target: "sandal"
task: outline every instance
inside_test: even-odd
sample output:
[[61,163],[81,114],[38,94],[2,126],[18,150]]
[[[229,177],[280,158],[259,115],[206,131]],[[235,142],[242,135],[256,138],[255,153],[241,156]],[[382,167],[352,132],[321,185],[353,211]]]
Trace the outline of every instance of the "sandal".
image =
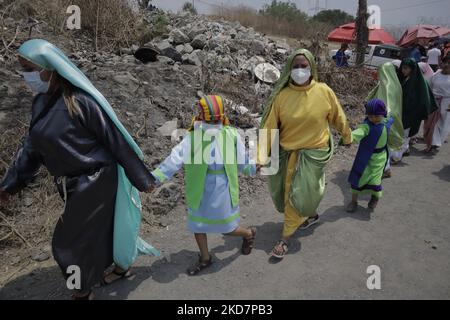
[[89,293],[83,296],[78,296],[74,295],[76,294],[72,295],[72,300],[77,301],[75,300],[80,300],[80,301],[84,300],[88,301],[89,299],[89,301],[94,300],[94,295],[92,290],[90,290]]
[[313,217],[310,217],[300,226],[300,230],[305,230],[314,225],[320,222],[320,220],[319,215],[317,215]]
[[255,236],[256,238],[256,232],[257,232],[256,228],[250,228],[252,235],[252,237],[248,238],[243,238],[242,248],[241,251],[243,255],[249,255],[251,252],[254,246]]
[[[103,278],[101,281],[101,286],[106,286],[110,285],[115,282],[119,280],[129,278],[133,275],[131,271],[131,269],[121,272],[118,272],[115,267],[111,272],[104,274]],[[106,279],[112,275],[117,275],[115,276],[119,277],[111,281],[109,281]]]
[[201,271],[211,266],[213,262],[211,254],[210,257],[208,261],[202,261],[200,256],[199,258],[199,261],[193,266],[187,270],[188,275],[190,276],[194,276],[198,274]]
[[[288,245],[285,241],[281,240],[279,240],[276,246],[272,249],[271,256],[279,259],[283,259],[286,254],[287,254],[288,250]],[[282,248],[280,252],[278,248]]]

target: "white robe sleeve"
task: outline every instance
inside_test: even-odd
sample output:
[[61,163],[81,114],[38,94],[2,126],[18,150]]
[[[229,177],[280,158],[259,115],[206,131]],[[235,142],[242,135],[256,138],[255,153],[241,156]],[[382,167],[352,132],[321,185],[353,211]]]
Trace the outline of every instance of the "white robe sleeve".
[[189,155],[189,153],[191,146],[191,135],[189,134],[184,137],[184,139],[179,144],[172,149],[171,153],[152,173],[156,180],[158,184],[160,184],[172,178],[174,174],[180,170],[185,162],[185,157]]

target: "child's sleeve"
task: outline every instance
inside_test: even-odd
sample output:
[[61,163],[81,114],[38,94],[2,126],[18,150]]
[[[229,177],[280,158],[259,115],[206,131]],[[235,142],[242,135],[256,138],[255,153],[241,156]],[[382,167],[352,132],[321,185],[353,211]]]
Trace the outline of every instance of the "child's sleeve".
[[152,174],[156,180],[157,184],[160,184],[171,178],[175,173],[181,169],[184,163],[185,157],[190,149],[191,145],[191,137],[188,133],[184,138],[176,147],[172,149],[171,153],[152,173]]
[[245,147],[240,135],[238,133],[237,138],[237,152],[238,170],[245,175],[250,176],[254,176],[256,173],[256,164],[251,164],[250,161],[250,156]]
[[358,143],[365,137],[369,134],[369,126],[366,124],[361,124],[358,128],[353,131],[351,136],[352,138],[352,143]]

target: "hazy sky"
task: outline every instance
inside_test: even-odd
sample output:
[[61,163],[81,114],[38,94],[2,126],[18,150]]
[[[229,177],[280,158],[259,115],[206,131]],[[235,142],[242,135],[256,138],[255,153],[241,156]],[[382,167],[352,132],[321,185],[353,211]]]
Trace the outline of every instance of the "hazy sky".
[[[450,25],[450,0],[421,0],[368,0],[368,5],[378,5],[381,9],[381,21],[382,25],[390,26],[397,25],[409,25],[418,23],[423,16],[430,22],[438,24],[443,24]],[[264,4],[272,2],[269,0],[194,0],[198,11],[201,13],[209,13],[216,7],[221,5],[228,6],[244,5],[260,9]],[[356,15],[357,6],[358,0],[320,0],[320,7],[324,7],[327,4],[328,9],[340,9],[346,11],[352,15]],[[178,11],[187,0],[153,0],[152,2],[163,9],[175,11]],[[315,7],[316,0],[292,0],[290,1],[296,3],[297,7],[306,12],[312,13],[311,8]]]

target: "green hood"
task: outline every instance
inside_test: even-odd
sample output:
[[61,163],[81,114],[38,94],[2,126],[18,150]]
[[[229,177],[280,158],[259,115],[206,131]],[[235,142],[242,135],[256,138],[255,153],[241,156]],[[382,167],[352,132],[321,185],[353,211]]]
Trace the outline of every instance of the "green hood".
[[[402,103],[403,105],[402,120],[404,128],[410,128],[410,132],[409,136],[411,137],[415,135],[419,132],[420,125],[422,120],[426,120],[430,114],[438,109],[434,96],[428,83],[425,79],[417,63],[412,58],[407,58],[402,61],[399,72],[399,78],[403,91],[403,99]],[[412,70],[410,77],[407,80],[402,74],[401,70],[404,65],[409,66]]]
[[316,62],[314,57],[311,52],[306,49],[298,49],[290,55],[285,65],[280,78],[276,84],[274,89],[272,93],[268,99],[265,104],[261,123],[260,127],[263,128],[265,124],[267,117],[270,113],[273,103],[278,94],[289,84],[292,67],[293,62],[296,56],[301,55],[305,56],[309,62],[311,69],[311,73],[314,80],[318,82],[318,75]]
[[404,130],[402,122],[402,88],[396,72],[395,66],[389,62],[382,65],[378,68],[378,73],[379,83],[369,95],[366,100],[368,101],[375,98],[383,100],[387,107],[389,117],[393,117],[394,121],[390,131],[388,143],[389,148],[394,151],[398,150],[402,147],[404,140]]

